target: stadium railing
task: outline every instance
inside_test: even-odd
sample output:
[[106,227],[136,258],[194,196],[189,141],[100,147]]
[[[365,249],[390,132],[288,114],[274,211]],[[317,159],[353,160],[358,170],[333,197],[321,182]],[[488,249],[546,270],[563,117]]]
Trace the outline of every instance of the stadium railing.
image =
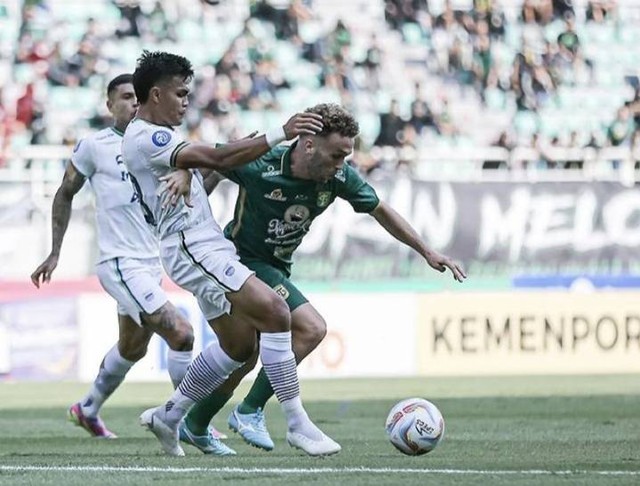
[[[422,179],[445,180],[475,180],[479,181],[506,180],[516,181],[555,180],[595,180],[618,181],[625,185],[633,185],[640,177],[640,146],[633,149],[626,147],[580,148],[545,147],[542,154],[538,149],[518,146],[511,150],[500,147],[441,147],[427,148],[410,151],[408,156],[406,150],[386,147],[377,150],[378,157],[394,161],[403,159],[409,163],[415,176]],[[71,155],[72,147],[56,145],[31,145],[6,154],[7,165],[0,169],[0,183],[17,182],[31,183],[34,187],[41,183],[59,182],[64,169],[64,163]],[[541,160],[557,164],[557,168],[548,168],[538,164]],[[574,168],[563,168],[567,161],[574,162]],[[487,162],[492,163],[496,168],[487,168]]]

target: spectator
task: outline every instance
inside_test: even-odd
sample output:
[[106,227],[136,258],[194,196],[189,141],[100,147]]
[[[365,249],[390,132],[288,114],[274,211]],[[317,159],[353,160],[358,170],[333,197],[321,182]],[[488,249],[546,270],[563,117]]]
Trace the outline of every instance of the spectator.
[[415,99],[411,104],[411,116],[408,122],[408,124],[412,126],[415,132],[418,136],[422,135],[425,128],[430,128],[435,127],[434,117],[428,104],[426,101],[419,99]]
[[394,99],[391,102],[389,112],[380,115],[380,131],[374,143],[377,146],[387,146],[398,147],[402,144],[401,139],[401,133],[404,127],[405,123],[399,115],[399,106],[398,101]]
[[565,30],[558,35],[557,42],[558,46],[567,50],[571,54],[572,58],[575,57],[580,47],[580,41],[578,36],[575,30],[575,20],[573,16],[570,16],[565,19]]
[[[503,130],[500,134],[496,140],[490,145],[493,147],[497,147],[502,148],[506,150],[510,153],[516,145],[512,137],[507,130]],[[482,169],[504,169],[508,168],[508,160],[498,159],[496,160],[487,160],[483,162]]]
[[614,0],[589,0],[586,12],[586,20],[596,23],[603,23],[614,15],[615,15],[616,5]]
[[140,5],[140,0],[115,0],[116,5],[120,11],[121,17],[120,25],[117,29],[115,33],[117,37],[141,37],[141,23],[143,14]]
[[610,146],[619,146],[629,144],[632,133],[634,128],[632,119],[630,115],[629,107],[626,105],[618,109],[615,120],[609,125],[607,132],[607,139]]

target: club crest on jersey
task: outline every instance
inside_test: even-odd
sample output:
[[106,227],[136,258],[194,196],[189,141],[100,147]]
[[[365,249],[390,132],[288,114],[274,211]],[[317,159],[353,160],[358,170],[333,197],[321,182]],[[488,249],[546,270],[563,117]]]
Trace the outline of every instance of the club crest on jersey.
[[290,294],[288,290],[281,284],[279,284],[273,288],[276,294],[277,294],[283,298],[283,299],[287,299],[288,298]]
[[323,191],[318,193],[316,204],[319,207],[325,207],[329,205],[331,200],[331,192],[330,192]]
[[275,189],[270,193],[264,195],[265,198],[276,201],[285,201],[288,199],[282,194],[282,190],[278,188],[279,189]]
[[165,146],[169,143],[171,139],[171,135],[168,131],[164,130],[159,130],[154,132],[152,136],[152,140],[155,145],[159,147]]

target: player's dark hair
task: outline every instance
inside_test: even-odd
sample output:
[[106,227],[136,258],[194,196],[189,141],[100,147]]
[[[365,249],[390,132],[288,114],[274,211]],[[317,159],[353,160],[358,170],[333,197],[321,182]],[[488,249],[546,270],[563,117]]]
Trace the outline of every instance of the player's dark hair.
[[107,86],[107,96],[110,97],[120,85],[134,82],[132,74],[125,73],[127,74],[121,74],[117,76],[110,81]]
[[185,80],[192,78],[194,74],[190,61],[184,57],[170,53],[157,51],[153,52],[144,50],[142,55],[137,59],[137,66],[133,74],[133,83],[136,96],[140,103],[145,103],[148,99],[151,88],[172,78],[175,76],[179,76]]
[[322,103],[306,109],[305,112],[318,114],[322,116],[323,130],[317,135],[325,137],[333,133],[339,133],[340,135],[353,138],[357,136],[359,132],[359,125],[352,114],[337,104],[333,103]]

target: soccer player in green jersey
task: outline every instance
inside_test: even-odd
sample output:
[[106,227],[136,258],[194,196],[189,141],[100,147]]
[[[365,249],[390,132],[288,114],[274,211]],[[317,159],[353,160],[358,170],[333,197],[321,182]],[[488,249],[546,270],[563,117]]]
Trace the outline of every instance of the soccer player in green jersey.
[[[291,146],[278,146],[253,162],[225,173],[226,177],[241,186],[233,219],[225,228],[225,236],[233,241],[244,264],[287,301],[291,314],[293,349],[298,363],[312,352],[326,335],[326,322],[314,307],[290,280],[292,256],[308,232],[312,222],[338,197],[347,200],[356,212],[369,213],[388,233],[420,254],[433,269],[442,272],[450,269],[455,280],[462,282],[466,277],[464,270],[450,258],[430,249],[406,220],[378,197],[375,191],[345,160],[352,152],[359,127],[352,115],[336,104],[320,104],[306,110],[322,116],[323,131],[315,135],[303,135]],[[247,443],[269,451],[275,447],[266,427],[263,410],[266,403],[274,393],[265,372],[261,370],[247,396],[232,412],[228,421],[230,428],[240,434]],[[229,399],[238,383],[256,364],[255,358],[236,371],[222,387],[193,407],[181,425],[181,437],[205,434],[211,419]],[[208,176],[208,189],[215,187],[217,174]]]

